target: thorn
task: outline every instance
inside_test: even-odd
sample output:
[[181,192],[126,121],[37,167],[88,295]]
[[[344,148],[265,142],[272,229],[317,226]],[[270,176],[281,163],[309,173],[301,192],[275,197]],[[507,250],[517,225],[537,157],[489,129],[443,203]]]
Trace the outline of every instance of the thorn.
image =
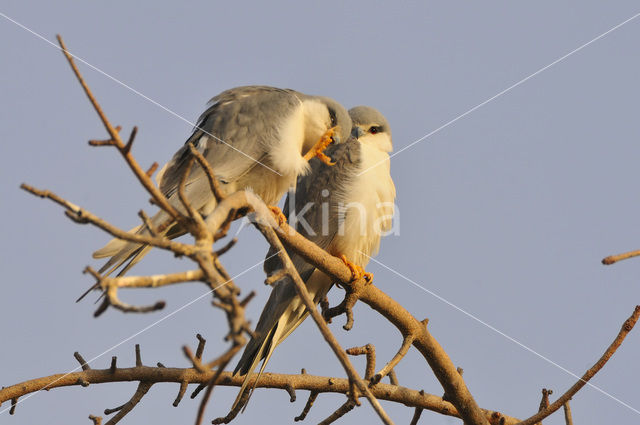
[[84,358],[76,351],[74,354],[75,359],[79,362],[83,371],[90,370],[91,368],[86,362]]
[[127,143],[126,144],[123,149],[124,154],[125,153],[129,153],[132,146],[133,142],[138,130],[137,126],[134,126],[131,133]]
[[296,401],[296,396],[295,389],[289,384],[287,384],[284,389],[286,390],[290,397],[290,402],[292,403]]
[[137,343],[135,346],[135,347],[136,367],[140,367],[143,366],[141,358],[140,347],[139,343],[138,345]]
[[158,163],[156,162],[154,162],[146,172],[146,175],[149,177],[151,177],[158,167]]
[[172,405],[175,407],[177,407],[182,399],[186,391],[188,385],[188,381],[182,381],[180,384],[179,391]]
[[201,359],[203,353],[204,347],[206,343],[206,339],[204,339],[199,333],[195,335],[199,342],[197,347],[195,356],[197,359]]

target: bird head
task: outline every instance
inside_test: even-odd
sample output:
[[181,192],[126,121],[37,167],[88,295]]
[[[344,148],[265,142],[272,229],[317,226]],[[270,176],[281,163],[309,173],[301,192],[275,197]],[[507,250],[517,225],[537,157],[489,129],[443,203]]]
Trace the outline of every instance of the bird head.
[[317,97],[326,107],[327,113],[325,119],[325,124],[327,129],[336,127],[336,131],[334,132],[333,139],[335,143],[340,143],[346,141],[349,137],[352,126],[352,122],[349,114],[345,108],[339,103],[331,98],[323,97]]
[[355,138],[362,143],[373,146],[385,152],[391,152],[393,148],[392,145],[391,131],[388,123],[386,119],[379,111],[374,108],[366,106],[357,106],[348,111],[352,121],[352,125],[351,136]]

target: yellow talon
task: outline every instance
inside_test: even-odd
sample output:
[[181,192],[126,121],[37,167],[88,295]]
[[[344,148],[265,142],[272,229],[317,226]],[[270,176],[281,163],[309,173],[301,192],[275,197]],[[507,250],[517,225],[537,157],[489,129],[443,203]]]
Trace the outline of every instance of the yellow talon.
[[366,282],[366,284],[371,284],[373,280],[373,273],[369,272],[364,272],[364,278]]
[[351,281],[355,281],[359,279],[364,277],[367,284],[371,283],[373,279],[373,273],[365,272],[362,267],[351,262],[347,259],[345,255],[341,255],[341,259],[350,270],[352,274],[352,278]]
[[314,157],[318,157],[324,163],[331,166],[335,164],[335,162],[332,162],[330,157],[324,154],[324,150],[334,142],[333,136],[338,129],[338,126],[328,129],[315,145],[304,155],[304,159],[308,161]]
[[278,206],[268,206],[268,207],[274,215],[279,227],[281,225],[287,222],[287,218]]

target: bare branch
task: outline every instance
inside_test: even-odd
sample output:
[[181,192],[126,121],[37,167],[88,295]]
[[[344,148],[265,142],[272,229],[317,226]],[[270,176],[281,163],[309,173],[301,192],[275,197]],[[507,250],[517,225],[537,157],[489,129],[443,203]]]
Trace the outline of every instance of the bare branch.
[[597,362],[569,389],[547,408],[542,411],[517,424],[520,425],[531,425],[539,422],[553,413],[561,407],[568,401],[602,368],[615,352],[622,343],[627,335],[634,327],[640,316],[640,306],[636,306],[634,311],[630,317],[624,322],[617,336]]
[[393,369],[407,353],[413,342],[413,337],[409,335],[405,337],[402,344],[400,348],[394,357],[371,379],[372,384],[376,384]]
[[[417,425],[422,413],[423,409],[420,407],[416,407],[414,411],[414,414],[411,420],[410,425]],[[421,393],[424,394],[424,391],[422,390],[421,389]]]
[[568,425],[573,425],[573,423],[570,405],[568,400],[563,406],[564,410],[565,424]]
[[603,259],[602,262],[605,265],[611,265],[619,261],[635,257],[640,256],[640,250],[634,250],[636,251],[632,251],[620,254],[608,256]]
[[343,416],[354,408],[356,404],[353,400],[349,399],[327,418],[319,423],[319,425],[327,425],[332,423]]
[[74,356],[78,362],[79,362],[82,369],[83,370],[88,370],[92,368],[86,363],[85,359],[81,356],[79,352],[74,352]]
[[176,398],[172,404],[175,407],[177,407],[182,399],[186,391],[189,382],[183,381],[180,384],[179,391],[176,397]]
[[376,359],[375,348],[372,344],[368,344],[361,347],[354,347],[346,350],[347,354],[352,355],[366,355],[366,366],[364,379],[369,380],[372,378],[375,371]]
[[91,415],[89,415],[89,419],[95,424],[93,425],[101,425],[102,421],[102,418],[97,416]]
[[95,215],[85,209],[81,208],[50,191],[46,190],[40,190],[23,183],[20,187],[24,190],[32,194],[40,197],[49,199],[62,206],[67,210],[67,216],[76,222],[82,224],[90,223],[100,228],[116,238],[132,242],[149,245],[169,250],[180,255],[191,255],[194,250],[193,246],[172,241],[163,237],[154,237],[127,232],[112,225]]
[[389,373],[388,375],[390,383],[393,385],[399,385],[399,384],[396,373],[394,369],[392,369]]
[[303,421],[306,417],[317,397],[319,393],[316,391],[311,391],[308,398],[304,408],[300,415],[294,418],[294,421],[298,422],[299,421]]
[[204,156],[197,150],[193,144],[189,144],[190,151],[204,171],[207,177],[210,187],[211,191],[215,198],[219,202],[226,197],[225,196],[224,192],[221,188],[218,180],[215,176],[214,172],[210,165]]
[[[382,421],[386,424],[392,424],[393,422],[370,391],[367,386],[362,383],[357,372],[351,363],[345,352],[329,329],[327,323],[317,309],[296,269],[273,229],[266,224],[273,220],[272,215],[268,213],[265,204],[257,197],[251,203],[259,218],[254,223],[268,241],[276,250],[285,270],[287,270],[295,285],[297,294],[302,300],[323,336],[335,353],[350,379],[367,398]],[[256,196],[251,193],[245,192],[246,196]]]
[[107,415],[113,413],[116,411],[119,412],[105,424],[108,425],[112,425],[117,423],[137,405],[148,391],[154,383],[145,382],[143,381],[139,383],[139,384],[135,392],[129,401],[122,405],[114,409],[105,409],[105,414]]
[[[152,367],[143,366],[131,368],[93,369],[63,374],[58,374],[26,381],[0,390],[0,402],[15,399],[33,392],[55,388],[79,385],[78,381],[83,380],[91,384],[114,382],[144,381],[151,384],[160,383],[179,383],[186,382],[206,385],[216,373],[212,369],[203,374],[192,368]],[[346,394],[350,387],[349,380],[344,378],[334,378],[304,374],[295,375],[264,373],[257,384],[256,388],[271,388],[284,390],[287,385],[294,385],[297,390],[314,391],[318,393],[337,393]],[[424,393],[401,386],[380,383],[370,389],[377,399],[400,403],[413,407],[419,407],[449,416],[461,417],[455,407],[438,396]],[[222,372],[216,380],[215,385],[240,387],[245,379],[241,376],[233,376],[231,372]],[[488,419],[500,413],[490,410],[483,410],[483,415]],[[517,424],[518,419],[505,416],[506,420],[505,425]],[[254,384],[256,376],[250,378],[249,386]],[[366,385],[367,381],[360,382]]]
[[[68,51],[60,35],[57,35],[57,39],[62,50],[73,71],[87,96],[110,136],[113,143],[121,154],[140,182],[151,195],[156,203],[174,219],[180,219],[179,213],[168,201],[151,180],[149,176],[139,165],[130,152],[130,144],[125,145],[122,140],[119,134],[119,130],[113,127],[100,106],[78,69],[74,61],[73,57]],[[135,136],[136,130],[134,130],[129,140],[131,144]]]

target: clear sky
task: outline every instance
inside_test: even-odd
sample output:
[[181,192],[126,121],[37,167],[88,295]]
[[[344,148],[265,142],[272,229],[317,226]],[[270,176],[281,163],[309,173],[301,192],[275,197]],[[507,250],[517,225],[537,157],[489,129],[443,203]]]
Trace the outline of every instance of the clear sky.
[[[398,191],[400,235],[384,239],[378,262],[368,265],[377,285],[421,319],[428,316],[430,330],[464,373],[465,380],[480,406],[524,418],[537,410],[541,387],[552,388],[556,397],[576,380],[561,367],[580,376],[603,352],[640,299],[638,259],[605,268],[599,260],[608,254],[640,248],[638,181],[639,174],[640,16],[412,146],[407,146],[640,12],[636,1],[583,1],[422,2],[404,6],[389,2],[219,2],[35,2],[4,1],[0,11],[51,41],[61,32],[71,52],[158,103],[161,107],[84,65],[82,71],[111,120],[126,130],[137,124],[141,130],[133,151],[143,165],[167,161],[188,136],[191,122],[197,118],[207,100],[224,89],[245,84],[268,84],[333,97],[348,107],[366,103],[381,110],[390,121],[396,153],[390,166]],[[0,16],[0,117],[2,264],[0,386],[76,368],[73,351],[81,352],[97,368],[106,367],[114,354],[122,365],[134,365],[134,344],[141,344],[144,364],[188,365],[179,347],[195,343],[196,331],[208,338],[206,358],[223,350],[224,317],[204,298],[153,326],[149,326],[205,292],[205,286],[194,283],[159,291],[121,292],[124,300],[143,303],[166,299],[165,311],[137,316],[111,311],[94,320],[92,296],[77,305],[73,301],[93,282],[80,272],[87,264],[100,265],[89,254],[109,239],[98,230],[72,224],[56,206],[18,190],[21,181],[48,188],[125,228],[134,226],[147,197],[113,150],[90,148],[85,141],[106,135],[59,50]],[[585,387],[572,402],[575,424],[640,423],[638,392],[640,337],[636,329],[593,382],[600,390]],[[0,413],[0,424],[55,423],[89,424],[87,416],[121,404],[135,391],[134,383],[63,389],[37,394],[20,404],[14,417]],[[309,320],[276,350],[267,371],[294,373],[304,367],[311,373],[343,376],[344,372]],[[332,327],[344,347],[375,343],[380,364],[391,358],[401,341],[399,333],[365,305],[357,305],[354,330],[344,333],[340,317]],[[171,406],[179,385],[156,385],[124,423],[192,423],[199,402],[186,398],[177,409]],[[258,390],[247,410],[234,423],[290,423],[302,409],[308,395],[302,391],[293,405],[284,391]],[[262,261],[267,246],[253,229],[244,229],[237,247],[222,259],[233,276]],[[422,359],[413,349],[397,370],[400,384],[439,395],[443,391]],[[256,320],[268,295],[260,266],[235,280],[242,289],[259,291],[248,312]],[[151,254],[131,272],[137,274],[184,270],[191,265],[163,253]],[[237,390],[218,388],[207,410],[207,420],[225,414]],[[343,402],[340,396],[321,395],[306,421],[316,424]],[[340,423],[378,420],[366,402]],[[396,423],[408,423],[413,409],[383,403]],[[448,424],[460,421],[424,412],[423,423]],[[561,412],[544,424],[563,424]],[[107,351],[148,326],[144,332]],[[354,361],[363,370],[363,358]]]

